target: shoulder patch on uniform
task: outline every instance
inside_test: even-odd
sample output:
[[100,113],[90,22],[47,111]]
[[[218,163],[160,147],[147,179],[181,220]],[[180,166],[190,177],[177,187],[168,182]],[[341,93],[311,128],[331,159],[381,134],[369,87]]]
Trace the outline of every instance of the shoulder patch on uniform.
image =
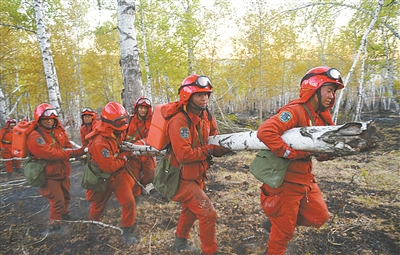
[[282,112],[279,116],[279,120],[284,123],[288,122],[293,117],[291,113],[287,111]]
[[189,128],[187,127],[181,127],[180,130],[180,134],[181,138],[186,139],[189,137]]
[[43,146],[45,142],[43,138],[42,137],[38,137],[36,140],[37,143],[42,146],[42,144]]
[[103,149],[102,152],[101,152],[104,157],[108,158],[110,155],[110,151],[107,149]]

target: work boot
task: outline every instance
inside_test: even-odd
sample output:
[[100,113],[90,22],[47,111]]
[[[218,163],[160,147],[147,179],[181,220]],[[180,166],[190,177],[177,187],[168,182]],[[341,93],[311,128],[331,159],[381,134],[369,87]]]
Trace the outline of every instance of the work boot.
[[121,236],[124,242],[129,245],[132,245],[138,242],[139,242],[139,238],[135,232],[135,224],[134,226],[128,227],[122,227],[123,232]]
[[68,211],[66,214],[62,215],[62,220],[68,221],[72,221],[80,219],[79,218],[70,214]]
[[7,172],[7,180],[9,180],[13,179],[14,175],[13,172]]
[[270,230],[272,226],[272,224],[269,218],[267,218],[267,220],[262,223],[262,227],[269,233],[270,233]]
[[43,232],[42,233],[43,236],[49,236],[59,234],[65,234],[67,229],[67,226],[61,227],[61,225],[59,224],[50,224],[47,229]]
[[193,246],[189,246],[187,242],[187,239],[183,238],[180,238],[176,237],[174,243],[173,248],[178,252],[183,252],[192,251],[196,252],[200,251],[195,247]]

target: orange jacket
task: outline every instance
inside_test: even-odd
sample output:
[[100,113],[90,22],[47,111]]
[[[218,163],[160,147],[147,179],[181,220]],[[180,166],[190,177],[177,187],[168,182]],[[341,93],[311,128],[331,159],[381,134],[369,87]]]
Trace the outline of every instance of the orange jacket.
[[130,122],[128,127],[126,140],[132,142],[134,142],[138,140],[143,139],[147,137],[151,122],[152,118],[151,107],[148,107],[148,113],[145,119],[144,120],[139,117],[139,114],[136,113],[132,118]]
[[[282,140],[281,135],[287,130],[298,127],[312,126],[311,118],[307,112],[301,104],[288,104],[281,108],[276,115],[273,116],[261,124],[258,130],[257,136],[276,156],[283,157],[287,149],[294,150]],[[292,160],[289,165],[285,179],[285,181],[303,184],[310,184],[310,182],[315,182],[312,172],[312,163],[311,159],[302,159],[298,160]],[[315,112],[309,102],[305,103],[305,105],[309,110],[315,122],[315,126],[322,126],[333,123],[331,119],[325,120],[320,114]],[[328,116],[325,112],[324,117]]]
[[[188,119],[183,112],[179,111],[176,113],[175,109],[183,107],[178,104],[173,103],[163,106],[162,113],[165,119],[168,114],[175,111],[176,114],[171,117],[167,125],[167,135],[170,139],[173,153],[171,155],[171,165],[177,167],[182,163],[181,178],[188,180],[201,180],[206,177],[206,172],[210,166],[207,158],[210,156],[209,147],[206,143],[210,135],[214,135],[218,134],[216,120],[211,116],[211,120],[209,120],[208,113],[204,110],[200,117],[195,115],[190,112],[188,114],[191,123],[188,123]],[[205,145],[202,145],[201,139]],[[197,131],[196,127],[197,127],[200,132]],[[199,135],[201,132],[201,137]]]
[[[34,159],[43,159],[48,161],[45,168],[45,174],[47,179],[61,180],[69,176],[71,169],[68,160],[73,154],[72,145],[63,127],[59,125],[53,129],[49,130],[37,125],[34,122],[31,126],[33,130],[29,134],[27,141],[28,150],[32,154]],[[41,135],[38,130],[34,129],[36,127],[42,131]]]
[[118,139],[114,138],[112,126],[107,123],[99,122],[94,128],[93,132],[92,132],[84,138],[89,140],[88,152],[91,156],[91,160],[96,163],[101,170],[106,173],[112,174],[125,165],[126,161],[120,154],[120,151],[118,145],[122,138]]
[[89,141],[85,139],[85,136],[89,134],[93,129],[93,128],[96,124],[97,121],[94,118],[92,122],[93,123],[87,124],[83,123],[81,126],[80,130],[80,134],[82,145],[83,146],[87,146],[89,142]]
[[0,149],[3,149],[3,152],[6,154],[10,154],[12,149],[13,131],[13,130],[8,128],[8,125],[0,130]]

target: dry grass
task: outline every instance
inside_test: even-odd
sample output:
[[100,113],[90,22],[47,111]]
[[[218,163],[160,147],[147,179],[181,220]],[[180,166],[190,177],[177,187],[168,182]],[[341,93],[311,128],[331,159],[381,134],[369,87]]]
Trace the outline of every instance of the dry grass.
[[[390,151],[380,149],[375,151],[341,158],[325,162],[314,162],[314,173],[318,181],[332,215],[331,219],[320,229],[297,227],[295,236],[288,247],[286,254],[371,254],[389,255],[397,254],[400,247],[400,222],[399,218],[400,204],[400,153],[398,149]],[[85,223],[67,223],[68,229],[64,234],[43,238],[40,233],[45,230],[48,216],[47,202],[39,196],[37,188],[29,187],[25,184],[11,185],[2,177],[1,181],[0,254],[164,254],[174,254],[169,246],[173,243],[175,229],[180,211],[180,204],[173,202],[169,202],[157,193],[144,196],[137,210],[137,221],[141,235],[141,243],[129,247],[121,241],[119,230]],[[249,164],[256,153],[243,151],[233,156],[214,159],[215,163],[210,172],[206,192],[210,197],[219,215],[217,226],[217,235],[219,247],[222,254],[263,254],[266,247],[268,234],[260,227],[265,218],[259,203],[259,183],[248,171]],[[80,186],[80,173],[82,165],[77,161],[73,166],[73,198],[70,209],[71,213],[79,215],[84,219],[88,216],[89,203],[84,200],[84,191]],[[103,222],[115,226],[120,226],[121,209],[119,203],[112,197],[104,214]],[[200,247],[198,235],[199,231],[196,223],[191,232],[190,244]]]

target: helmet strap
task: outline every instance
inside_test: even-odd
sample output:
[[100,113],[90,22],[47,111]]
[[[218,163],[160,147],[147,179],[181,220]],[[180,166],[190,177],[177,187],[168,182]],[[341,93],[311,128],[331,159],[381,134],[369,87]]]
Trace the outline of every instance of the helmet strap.
[[187,105],[189,109],[190,110],[195,113],[197,112],[201,113],[203,111],[207,109],[207,107],[203,107],[205,108],[199,106],[192,102],[194,101],[190,100],[192,99],[190,98]]
[[56,126],[57,128],[58,120],[56,119],[54,119],[54,123],[52,127],[47,127],[43,125],[42,124],[41,120],[39,118],[39,125],[44,128],[48,130],[51,130],[55,128]]
[[322,97],[321,92],[321,86],[316,92],[318,100],[318,109],[321,113],[322,112],[326,110],[326,107],[323,106],[321,102]]

